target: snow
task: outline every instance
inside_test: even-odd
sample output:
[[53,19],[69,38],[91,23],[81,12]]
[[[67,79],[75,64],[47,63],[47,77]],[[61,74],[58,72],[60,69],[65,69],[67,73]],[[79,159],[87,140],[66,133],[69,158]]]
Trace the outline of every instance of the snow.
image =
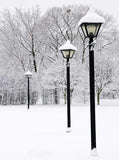
[[91,150],[91,156],[98,156],[97,149],[95,148]]
[[74,45],[73,46],[69,40],[68,39],[65,44],[60,47],[59,50],[71,50],[69,49],[74,50],[76,51],[77,49]]
[[82,23],[104,23],[105,22],[104,18],[96,14],[95,11],[91,8],[85,16],[80,20],[78,25],[80,26]]
[[50,105],[46,106],[44,105],[40,105],[30,106],[30,109],[28,111],[27,106],[0,106],[0,160],[68,160],[110,160],[119,158],[118,150],[119,144],[119,124],[118,126],[119,118],[119,103],[114,103],[110,99],[110,104],[106,101],[102,101],[100,106],[96,106],[96,118],[97,140],[97,148],[91,151],[90,140],[90,110],[89,105],[73,105],[71,109],[71,119],[72,125],[70,133],[67,133],[67,128],[66,105]]
[[32,73],[28,70],[25,74],[25,76],[30,78],[32,75]]

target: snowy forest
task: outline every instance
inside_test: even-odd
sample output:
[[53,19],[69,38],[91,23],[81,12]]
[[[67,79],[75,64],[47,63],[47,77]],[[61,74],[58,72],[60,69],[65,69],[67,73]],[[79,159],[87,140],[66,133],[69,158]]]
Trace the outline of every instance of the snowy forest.
[[[75,52],[74,56],[70,61],[71,68],[70,72],[71,80],[71,99],[74,101],[85,103],[89,101],[89,61],[88,57],[89,51],[87,45],[89,40],[84,38],[82,33],[78,26],[79,20],[86,14],[89,9],[89,6],[78,5],[68,5],[70,6],[55,7],[48,9],[43,15],[40,11],[40,7],[38,6],[30,9],[24,10],[20,8],[16,8],[14,13],[12,13],[6,9],[0,13],[0,104],[4,105],[11,104],[27,104],[27,80],[24,75],[29,69],[32,73],[32,78],[30,78],[30,96],[31,104],[41,103],[42,104],[55,104],[66,103],[66,62],[59,50],[59,47],[65,43],[67,39],[70,40],[73,45],[77,47],[77,51]],[[105,15],[102,11],[95,9],[95,12],[100,15],[105,19],[105,23],[101,28],[101,30],[96,40],[95,51],[95,93],[98,106],[100,103],[100,99],[119,99],[119,44],[118,46],[119,38],[119,31],[116,25],[115,19],[110,15]]]

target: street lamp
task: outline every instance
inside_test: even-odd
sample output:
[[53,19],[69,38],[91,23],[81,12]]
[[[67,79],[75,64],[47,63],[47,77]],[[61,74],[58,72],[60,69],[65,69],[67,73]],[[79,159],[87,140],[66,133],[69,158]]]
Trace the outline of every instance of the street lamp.
[[28,80],[28,90],[27,94],[28,98],[28,108],[29,110],[30,100],[30,92],[29,94],[30,88],[29,80],[32,76],[32,73],[28,70],[25,74],[25,76]]
[[79,21],[79,25],[81,28],[83,32],[85,38],[89,38],[89,64],[90,80],[90,107],[91,123],[91,149],[97,148],[96,147],[96,131],[95,114],[95,88],[94,71],[94,43],[93,39],[97,37],[101,26],[104,22],[104,19],[100,16],[95,13],[94,10],[89,10],[89,12]]
[[70,106],[70,66],[69,59],[72,58],[76,50],[77,50],[76,47],[71,44],[69,40],[67,40],[67,42],[58,49],[61,51],[61,52],[63,56],[63,57],[67,59],[66,65],[67,73],[67,132],[70,132],[71,126],[71,121]]

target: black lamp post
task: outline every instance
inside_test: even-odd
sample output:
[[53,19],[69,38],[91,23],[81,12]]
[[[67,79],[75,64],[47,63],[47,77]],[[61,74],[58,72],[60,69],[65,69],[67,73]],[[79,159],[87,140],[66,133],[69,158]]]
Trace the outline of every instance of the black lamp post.
[[102,23],[104,23],[104,19],[100,16],[96,14],[93,10],[89,10],[89,13],[84,16],[79,22],[79,26],[80,26],[83,32],[85,38],[89,38],[89,67],[90,83],[90,113],[91,117],[90,115],[91,121],[91,149],[97,148],[96,147],[96,130],[95,113],[95,87],[94,70],[94,43],[93,41],[94,37],[96,38],[98,34]]
[[29,71],[25,73],[25,76],[28,80],[28,89],[27,93],[28,99],[28,108],[29,110],[30,100],[30,84],[29,80],[32,76],[32,73]]
[[61,52],[63,56],[63,57],[67,59],[66,65],[67,73],[67,125],[68,129],[67,127],[67,132],[70,132],[71,126],[71,115],[70,111],[71,113],[70,108],[70,66],[69,59],[72,58],[76,50],[77,50],[76,47],[71,44],[69,40],[67,40],[67,42],[58,49],[61,51]]

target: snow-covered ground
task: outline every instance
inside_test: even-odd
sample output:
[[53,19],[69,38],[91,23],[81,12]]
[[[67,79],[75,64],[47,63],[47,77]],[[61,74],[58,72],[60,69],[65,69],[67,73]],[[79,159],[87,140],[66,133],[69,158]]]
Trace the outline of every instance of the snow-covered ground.
[[41,105],[31,106],[29,110],[27,110],[27,106],[0,106],[0,160],[114,160],[119,160],[119,101],[115,102],[110,100],[107,101],[103,101],[100,106],[96,106],[96,113],[97,145],[97,155],[92,155],[90,148],[90,110],[89,105],[73,105],[71,109],[72,131],[71,133],[66,133],[67,118],[66,113],[66,105],[57,105],[59,106],[51,105],[45,106]]

